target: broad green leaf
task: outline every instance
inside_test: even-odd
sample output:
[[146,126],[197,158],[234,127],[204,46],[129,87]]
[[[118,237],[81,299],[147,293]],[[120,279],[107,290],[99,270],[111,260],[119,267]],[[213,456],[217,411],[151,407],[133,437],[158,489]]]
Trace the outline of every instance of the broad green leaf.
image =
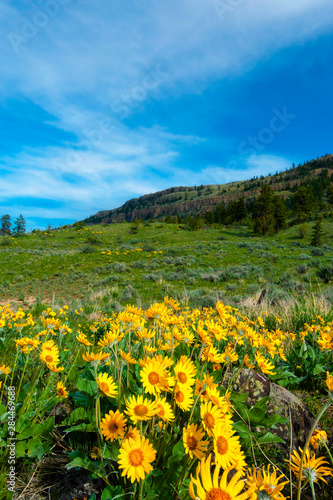
[[316,364],[313,371],[313,375],[317,375],[317,374],[325,372],[325,370],[321,364]]
[[94,463],[92,462],[88,459],[87,458],[83,460],[81,457],[77,457],[65,466],[67,467],[65,468],[70,469],[76,467],[81,467],[91,472],[96,474],[100,477],[103,477],[103,471],[101,466],[98,466],[96,462]]
[[268,432],[264,435],[259,437],[257,440],[259,444],[270,443],[281,443],[285,444],[285,441],[281,438],[269,432]]
[[93,380],[89,380],[80,378],[76,381],[75,386],[79,391],[86,393],[92,396],[96,395],[97,391],[97,382]]
[[78,408],[77,408],[71,413],[69,417],[68,417],[64,420],[63,424],[73,424],[80,421],[85,420],[89,420],[89,417],[86,410],[84,408],[80,407]]

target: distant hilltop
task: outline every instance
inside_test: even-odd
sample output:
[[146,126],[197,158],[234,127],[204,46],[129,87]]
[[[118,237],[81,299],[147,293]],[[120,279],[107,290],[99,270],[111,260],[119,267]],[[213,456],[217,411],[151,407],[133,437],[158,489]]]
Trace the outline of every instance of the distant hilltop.
[[215,210],[217,206],[223,204],[227,207],[230,202],[244,198],[246,203],[253,203],[254,199],[260,194],[261,187],[265,184],[269,184],[273,189],[285,199],[291,197],[300,185],[305,185],[322,175],[324,170],[325,177],[329,182],[333,182],[333,154],[328,154],[319,158],[295,166],[295,164],[285,171],[266,176],[254,177],[250,180],[238,181],[225,184],[204,185],[189,187],[172,187],[168,189],[129,200],[119,208],[100,211],[84,220],[89,225],[97,224],[123,222],[131,222],[137,219],[147,220],[178,216],[183,218],[187,216],[203,215],[207,212]]

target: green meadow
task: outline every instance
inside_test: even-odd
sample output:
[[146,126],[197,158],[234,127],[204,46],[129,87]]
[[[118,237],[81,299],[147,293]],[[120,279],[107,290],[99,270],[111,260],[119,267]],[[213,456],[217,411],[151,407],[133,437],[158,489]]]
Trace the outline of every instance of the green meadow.
[[[289,228],[271,237],[254,237],[247,226],[231,227],[206,227],[197,231],[189,231],[180,225],[157,222],[141,223],[138,228],[128,223],[84,227],[78,230],[73,227],[16,237],[0,238],[0,301],[14,303],[24,307],[47,304],[60,306],[66,304],[76,308],[82,308],[88,315],[102,308],[106,311],[120,311],[128,302],[142,308],[168,295],[190,307],[212,307],[219,300],[245,311],[257,309],[256,305],[263,289],[265,294],[262,305],[274,312],[291,310],[291,314],[283,315],[287,328],[298,328],[295,307],[298,314],[328,313],[333,296],[333,220],[325,219],[323,223],[324,237],[322,246],[314,247],[310,245],[313,222],[304,223]],[[307,318],[302,316],[300,322]]]

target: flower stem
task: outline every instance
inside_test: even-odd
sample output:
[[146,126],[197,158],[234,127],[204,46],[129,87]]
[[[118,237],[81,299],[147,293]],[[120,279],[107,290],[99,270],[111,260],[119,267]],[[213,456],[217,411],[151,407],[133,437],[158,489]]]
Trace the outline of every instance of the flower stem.
[[311,489],[313,500],[316,500],[315,490],[314,488],[314,484],[312,479],[309,480],[309,481]]
[[325,441],[324,440],[324,445],[329,456],[332,466],[333,466],[333,458],[331,453]]
[[329,407],[332,401],[329,400],[319,413],[316,418],[308,435],[304,446],[300,461],[299,472],[299,474],[297,486],[297,500],[300,500],[301,494],[301,488],[302,476],[303,464],[306,451],[309,445],[310,440],[315,429],[320,419]]

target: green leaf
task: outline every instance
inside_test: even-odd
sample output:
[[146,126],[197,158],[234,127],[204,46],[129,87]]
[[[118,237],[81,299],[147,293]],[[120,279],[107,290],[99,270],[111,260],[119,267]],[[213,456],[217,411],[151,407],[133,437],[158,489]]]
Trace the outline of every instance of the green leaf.
[[96,474],[100,477],[103,477],[102,471],[102,467],[97,465],[98,462],[96,463],[91,462],[88,458],[85,458],[84,461],[81,457],[77,457],[65,466],[67,467],[65,468],[70,469],[76,467],[81,467],[91,472]]
[[117,498],[120,498],[124,496],[124,494],[122,494],[121,486],[118,485],[115,487],[111,485],[104,488],[104,489],[102,493],[101,500],[113,500]]
[[27,450],[27,441],[25,440],[26,441],[21,441],[16,443],[15,450],[15,454],[17,458],[25,457],[26,455],[25,451]]
[[65,432],[68,433],[76,431],[92,432],[96,432],[96,427],[94,424],[90,423],[82,423],[75,426],[73,426],[67,429],[65,429]]
[[96,395],[97,391],[97,382],[93,380],[89,380],[80,378],[76,381],[75,386],[80,392],[86,393],[92,396]]
[[81,394],[80,392],[75,392],[73,396],[73,401],[74,401],[76,405],[83,406],[91,406],[93,401],[91,397],[85,394]]
[[184,445],[182,440],[180,440],[173,448],[172,454],[175,455],[175,454],[179,454],[184,455],[185,453]]
[[267,427],[271,427],[277,424],[285,424],[289,421],[288,418],[281,416],[277,414],[274,413],[268,417],[267,416],[264,420],[264,425]]
[[325,372],[325,370],[321,364],[316,364],[313,370],[313,375],[317,375],[317,374]]
[[37,437],[43,434],[47,436],[50,434],[53,428],[54,424],[54,417],[50,416],[44,423],[31,426],[30,419],[28,425],[17,435],[17,439],[20,440],[25,439],[29,437]]
[[240,421],[233,423],[233,427],[237,432],[237,434],[245,441],[246,441],[250,440],[251,436],[251,433],[247,426],[241,421]]
[[63,424],[71,424],[71,425],[77,422],[84,420],[90,420],[90,418],[87,413],[87,412],[84,408],[80,407],[78,408],[76,408],[73,413],[71,413],[69,417],[68,417],[64,420]]
[[285,441],[281,438],[269,432],[268,432],[262,436],[260,436],[257,440],[259,444],[270,443],[281,443],[285,444]]

